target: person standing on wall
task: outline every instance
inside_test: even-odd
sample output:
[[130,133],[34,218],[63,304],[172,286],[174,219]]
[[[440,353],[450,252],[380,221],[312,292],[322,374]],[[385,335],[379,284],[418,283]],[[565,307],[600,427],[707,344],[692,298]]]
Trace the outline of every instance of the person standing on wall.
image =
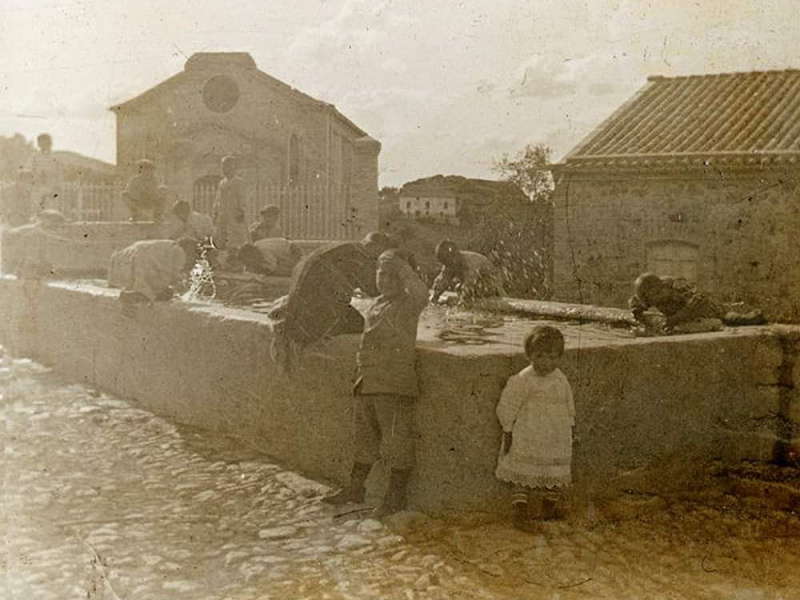
[[404,509],[407,503],[407,487],[415,460],[415,442],[414,411],[419,389],[415,366],[417,332],[420,314],[427,304],[428,288],[397,250],[389,250],[379,255],[376,282],[380,295],[372,301],[365,314],[365,325],[357,357],[358,374],[354,389],[356,399],[355,416],[356,453],[348,485],[335,495],[325,498],[324,502],[336,505],[364,501],[366,480],[375,461],[381,457],[390,469],[389,489],[373,516],[380,518]]
[[47,209],[59,209],[59,201],[62,197],[64,180],[63,168],[60,162],[52,153],[52,136],[47,133],[42,133],[37,138],[37,144],[40,151],[33,156],[31,168],[34,180],[34,214]]
[[224,177],[219,184],[213,213],[216,230],[215,245],[221,250],[226,251],[228,261],[235,260],[236,251],[250,239],[245,219],[245,207],[246,193],[244,180],[237,175],[238,166],[236,157],[226,155],[221,162],[221,166]]

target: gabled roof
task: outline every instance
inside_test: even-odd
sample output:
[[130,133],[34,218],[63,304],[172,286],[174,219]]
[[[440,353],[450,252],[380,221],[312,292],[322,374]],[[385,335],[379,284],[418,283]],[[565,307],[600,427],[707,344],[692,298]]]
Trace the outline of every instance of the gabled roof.
[[331,110],[333,114],[355,130],[360,136],[368,136],[365,132],[344,115],[332,104],[318,100],[288,85],[258,69],[256,63],[248,53],[238,52],[220,52],[216,53],[195,53],[187,60],[183,71],[165,80],[135,97],[121,103],[108,107],[110,111],[117,112],[133,109],[146,103],[161,94],[180,85],[189,77],[189,72],[210,69],[219,71],[232,70],[240,70],[251,71],[259,80],[292,96],[299,101],[319,108]]
[[652,76],[641,90],[608,118],[566,156],[561,168],[576,169],[619,168],[656,166],[674,168],[696,165],[721,165],[762,166],[766,164],[800,164],[800,69],[675,77]]

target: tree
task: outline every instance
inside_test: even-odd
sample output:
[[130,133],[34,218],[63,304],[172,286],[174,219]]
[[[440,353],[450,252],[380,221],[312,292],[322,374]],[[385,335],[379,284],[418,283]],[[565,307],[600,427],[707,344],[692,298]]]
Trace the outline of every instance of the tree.
[[389,223],[401,215],[398,203],[400,195],[400,189],[396,187],[385,186],[379,190],[379,220],[382,228],[387,227]]
[[507,154],[493,160],[493,168],[502,178],[522,191],[529,201],[527,208],[511,220],[499,221],[483,228],[487,232],[494,230],[492,253],[504,272],[508,291],[521,297],[549,298],[552,278],[552,238],[554,182],[550,168],[551,150],[546,144],[529,144],[512,158]]
[[501,178],[517,185],[533,203],[551,202],[554,188],[552,173],[550,169],[552,150],[546,144],[527,144],[524,149],[512,158],[508,154],[504,154],[498,159],[493,159],[493,170],[499,174]]

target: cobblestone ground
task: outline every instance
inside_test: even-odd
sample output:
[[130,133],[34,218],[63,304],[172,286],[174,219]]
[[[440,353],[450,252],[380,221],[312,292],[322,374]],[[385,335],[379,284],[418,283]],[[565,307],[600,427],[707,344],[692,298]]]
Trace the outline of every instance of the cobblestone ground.
[[707,506],[655,498],[620,501],[606,506],[604,515],[588,514],[568,522],[543,524],[540,534],[519,534],[497,519],[476,514],[439,520],[405,512],[385,525],[356,514],[342,515],[318,500],[326,488],[286,471],[248,448],[177,427],[124,401],[66,382],[33,362],[5,360],[2,366],[4,438],[2,517],[4,581],[0,596],[6,600],[67,599],[157,599],[492,598],[638,598],[767,600],[800,598],[800,524],[792,513],[771,511],[731,497]]

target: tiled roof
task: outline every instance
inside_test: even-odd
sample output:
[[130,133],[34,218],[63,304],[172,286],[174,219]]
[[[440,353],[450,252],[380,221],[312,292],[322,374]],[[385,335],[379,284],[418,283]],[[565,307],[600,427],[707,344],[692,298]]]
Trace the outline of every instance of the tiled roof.
[[661,76],[650,77],[647,84],[568,154],[564,161],[567,168],[669,166],[676,167],[733,164],[749,166],[777,163],[800,163],[800,70],[783,70],[665,78]]

